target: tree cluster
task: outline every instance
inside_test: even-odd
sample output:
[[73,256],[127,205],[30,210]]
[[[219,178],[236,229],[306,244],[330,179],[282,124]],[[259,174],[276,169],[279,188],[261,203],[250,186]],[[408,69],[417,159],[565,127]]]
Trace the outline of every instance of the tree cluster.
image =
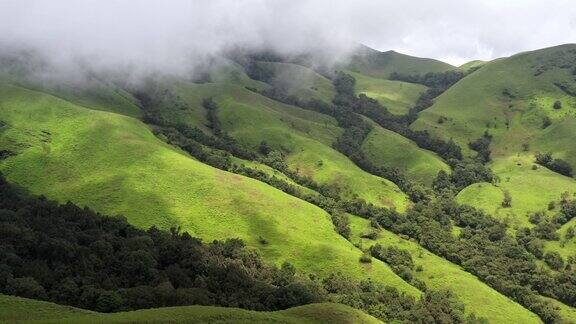
[[485,182],[492,183],[495,178],[491,170],[479,162],[473,161],[463,161],[451,160],[447,162],[453,168],[453,172],[450,174],[443,170],[440,170],[437,176],[434,180],[432,186],[436,192],[441,193],[444,191],[448,191],[455,195],[461,190],[474,183]]
[[483,136],[468,144],[470,149],[475,150],[477,154],[476,158],[480,163],[485,164],[491,161],[491,156],[490,158],[491,151],[489,147],[492,140],[492,135],[485,131]]
[[419,74],[413,75],[406,75],[394,72],[390,75],[390,80],[396,80],[405,82],[421,84],[427,86],[427,87],[441,90],[442,92],[446,90],[463,78],[467,74],[462,71],[448,71],[444,72],[429,72],[423,75]]
[[221,125],[219,119],[217,115],[218,111],[218,105],[214,101],[212,97],[203,99],[202,105],[205,109],[207,113],[206,117],[209,124],[207,125],[212,131],[214,135],[218,137],[218,136],[222,135],[222,130]]
[[557,158],[552,157],[551,153],[537,153],[535,161],[536,163],[545,167],[553,171],[569,177],[573,177],[573,170],[571,165],[567,161]]
[[[421,245],[432,252],[456,264],[460,265],[467,271],[477,276],[489,285],[535,312],[547,323],[553,323],[559,319],[559,315],[552,305],[542,300],[539,294],[557,299],[571,306],[576,305],[576,274],[573,269],[567,268],[556,274],[541,269],[525,244],[520,233],[518,240],[506,233],[506,225],[480,211],[469,206],[459,205],[451,198],[441,196],[429,202],[418,203],[404,215],[372,206],[366,207],[362,216],[372,219],[373,224],[386,228],[396,233],[406,235],[414,239]],[[461,233],[457,238],[451,234],[453,225],[461,227]]]
[[323,281],[323,285],[327,292],[331,294],[330,300],[336,302],[348,305],[352,307],[365,310],[370,314],[386,322],[431,323],[486,323],[485,319],[477,318],[472,314],[467,316],[464,311],[464,306],[456,300],[455,295],[451,292],[446,290],[440,291],[429,290],[418,300],[399,292],[393,288],[383,286],[368,280],[357,283],[339,273],[329,275]]

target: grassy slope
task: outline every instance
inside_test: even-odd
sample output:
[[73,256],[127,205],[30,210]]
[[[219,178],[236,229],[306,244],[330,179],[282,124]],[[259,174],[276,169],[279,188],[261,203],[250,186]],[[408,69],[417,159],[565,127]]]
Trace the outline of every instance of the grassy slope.
[[63,99],[88,108],[98,110],[114,112],[133,117],[139,117],[142,115],[136,99],[129,93],[105,81],[93,77],[77,82],[79,83],[60,84],[57,86],[46,84],[36,87],[32,85],[28,88],[37,88],[41,91],[52,94]]
[[377,100],[383,105],[388,108],[390,112],[400,115],[408,113],[409,109],[413,107],[421,95],[426,91],[426,87],[422,85],[397,81],[388,80],[372,77],[359,73],[348,71],[356,80],[356,92],[365,94],[368,96]]
[[374,127],[363,144],[362,149],[368,158],[377,166],[389,166],[397,168],[404,171],[410,178],[430,186],[440,170],[450,171],[450,167],[439,157],[434,153],[420,148],[413,142],[394,132],[390,131],[372,123]]
[[569,162],[574,168],[576,165],[576,150],[574,147],[574,140],[576,137],[576,118],[570,116],[561,121],[553,124],[544,130],[541,135],[536,138],[531,144],[531,146],[534,151],[547,152],[553,152],[554,157],[561,158]]
[[365,47],[362,47],[357,54],[353,56],[349,65],[350,70],[377,78],[388,78],[392,72],[396,72],[402,74],[424,74],[428,72],[441,72],[455,69],[455,67],[446,63],[437,60],[415,57],[399,53],[393,51],[381,52]]
[[[479,70],[467,76],[440,96],[432,107],[421,113],[419,119],[411,126],[416,129],[425,129],[442,138],[453,138],[465,148],[470,141],[480,137],[486,129],[495,136],[493,146],[495,156],[509,156],[521,151],[521,144],[536,140],[548,131],[541,130],[542,118],[547,115],[555,122],[562,120],[568,116],[576,116],[576,109],[569,108],[576,105],[576,99],[561,91],[554,83],[561,82],[574,85],[574,78],[570,69],[564,66],[564,61],[576,59],[576,45],[565,45],[531,52],[522,53],[505,59],[496,60],[488,63]],[[552,106],[555,100],[561,100],[565,108],[555,111]],[[440,116],[448,117],[448,121],[438,125],[437,121]],[[535,76],[540,67],[546,67],[545,72]],[[513,97],[502,94],[506,88]]]
[[[562,191],[576,192],[576,182],[543,169],[535,171],[530,170],[534,154],[539,151],[551,151],[558,157],[564,157],[576,167],[576,150],[572,144],[576,138],[576,130],[573,126],[576,113],[576,98],[570,96],[553,84],[560,82],[572,86],[576,86],[569,62],[576,61],[576,45],[564,45],[536,51],[523,53],[507,58],[486,63],[481,69],[469,75],[448,90],[438,98],[433,106],[420,114],[420,118],[411,126],[416,129],[425,129],[440,137],[455,139],[467,152],[467,143],[481,136],[486,129],[494,136],[491,148],[494,161],[492,167],[501,180],[501,187],[511,192],[514,206],[508,210],[498,209],[502,192],[489,186],[474,185],[460,194],[460,201],[482,207],[500,217],[510,217],[515,225],[528,225],[526,213],[545,209],[549,201],[558,198]],[[541,130],[542,119],[546,116],[552,119],[553,125]],[[551,107],[556,99],[563,103],[563,108],[557,111]],[[440,116],[448,117],[447,121],[441,124],[436,123]],[[523,152],[522,146],[525,142],[530,145],[528,152]],[[512,95],[504,95],[505,90]]]
[[289,167],[313,178],[320,183],[332,184],[341,188],[344,196],[349,198],[356,195],[381,206],[392,207],[403,210],[409,201],[396,185],[389,181],[372,175],[361,170],[347,158],[332,148],[332,143],[342,131],[336,125],[336,121],[331,117],[274,101],[238,86],[228,83],[193,84],[187,83],[175,83],[168,85],[176,93],[199,111],[203,111],[200,103],[202,98],[213,96],[220,106],[219,115],[223,128],[232,136],[250,146],[257,147],[262,140],[277,148],[283,148],[289,150],[288,159]]
[[205,306],[186,306],[151,309],[109,314],[91,312],[51,303],[10,296],[0,295],[0,322],[69,323],[92,323],[96,322],[115,323],[128,323],[143,322],[166,323],[251,323],[259,322],[276,323],[320,323],[324,322],[341,323],[379,323],[378,320],[360,311],[344,305],[327,303],[306,305],[275,312],[263,312],[251,311],[234,308],[229,308]]
[[479,60],[474,60],[469,62],[468,62],[458,67],[458,70],[460,70],[464,72],[466,72],[472,69],[477,69],[483,66],[489,62],[485,61]]
[[30,299],[13,296],[4,295],[0,294],[0,323],[12,323],[21,321],[46,320],[57,320],[68,317],[92,314],[92,312],[68,306],[60,305],[48,302],[39,301]]
[[[357,278],[371,277],[411,293],[418,292],[391,272],[384,263],[374,263],[370,266],[363,266],[357,261],[362,252],[334,232],[329,216],[321,209],[254,180],[212,168],[188,157],[158,140],[145,125],[134,119],[115,114],[85,109],[47,95],[11,86],[1,86],[0,91],[0,118],[10,126],[1,136],[0,147],[19,150],[19,154],[2,162],[0,168],[10,180],[28,188],[33,194],[43,194],[63,202],[67,200],[110,214],[123,214],[133,224],[143,227],[158,225],[164,228],[179,225],[192,234],[208,240],[240,237],[250,245],[259,249],[268,260],[279,263],[288,260],[301,270],[321,275],[342,270]],[[271,242],[264,246],[257,242],[260,236]]]
[[[559,202],[561,193],[567,191],[571,193],[576,193],[576,180],[562,176],[540,166],[537,170],[532,170],[532,156],[514,156],[516,157],[502,158],[497,160],[490,165],[493,170],[500,178],[500,182],[497,187],[488,183],[473,184],[459,193],[458,198],[459,202],[481,208],[501,219],[507,219],[512,226],[532,226],[528,221],[529,214],[538,211],[545,211],[551,216],[558,210],[547,211],[549,201]],[[512,208],[502,208],[503,190],[508,190],[512,198]]]
[[319,195],[319,193],[309,188],[300,185],[290,178],[283,173],[265,164],[256,161],[252,161],[240,159],[232,156],[232,161],[238,165],[242,165],[254,169],[256,169],[265,173],[269,176],[277,178],[282,180],[296,187],[303,192],[310,195]]
[[416,265],[422,265],[423,271],[415,273],[415,277],[425,282],[427,286],[433,289],[449,289],[456,293],[460,301],[464,303],[467,312],[472,312],[479,316],[487,318],[492,323],[536,323],[540,322],[537,316],[488,286],[458,266],[442,258],[435,255],[424,249],[416,243],[402,238],[390,232],[382,230],[378,239],[374,241],[360,238],[361,233],[370,229],[369,221],[359,217],[351,216],[351,222],[354,242],[361,242],[363,248],[368,248],[371,244],[379,243],[385,246],[393,246],[407,250],[411,254]]
[[271,82],[274,85],[286,90],[289,95],[293,95],[305,100],[316,99],[321,100],[327,103],[331,102],[336,93],[331,81],[311,69],[300,65],[288,63],[264,62],[259,62],[259,64],[272,70],[275,76]]

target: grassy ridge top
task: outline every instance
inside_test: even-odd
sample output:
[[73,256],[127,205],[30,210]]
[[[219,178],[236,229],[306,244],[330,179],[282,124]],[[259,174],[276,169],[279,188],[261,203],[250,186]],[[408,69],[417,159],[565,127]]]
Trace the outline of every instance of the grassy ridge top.
[[275,312],[264,312],[250,311],[241,309],[206,306],[186,306],[151,309],[107,314],[97,313],[51,303],[4,295],[0,295],[0,322],[12,323],[17,322],[52,323],[92,323],[96,322],[119,323],[151,322],[158,323],[248,323],[263,322],[286,323],[322,323],[326,322],[339,323],[381,323],[378,320],[360,311],[344,305],[327,303],[319,304],[312,304]]
[[437,60],[425,58],[421,58],[398,53],[394,51],[380,52],[366,47],[362,47],[355,56],[353,56],[349,65],[350,70],[374,77],[387,79],[394,71],[401,74],[424,74],[430,72],[442,72],[454,69],[456,68],[449,64]]
[[[115,114],[86,109],[44,94],[17,87],[0,86],[0,119],[8,125],[1,135],[0,146],[20,153],[3,161],[0,167],[9,180],[29,189],[33,194],[42,194],[62,202],[70,200],[81,206],[87,206],[110,215],[125,215],[131,223],[144,228],[155,225],[165,228],[179,225],[191,234],[208,240],[238,237],[259,250],[267,260],[277,263],[288,261],[301,270],[319,275],[342,271],[357,279],[369,277],[415,295],[420,292],[399,278],[383,262],[376,262],[369,266],[363,266],[357,261],[362,252],[335,232],[329,215],[317,207],[288,195],[261,182],[213,168],[194,160],[157,139],[144,124],[134,119]],[[265,245],[259,243],[260,236],[270,242]]]

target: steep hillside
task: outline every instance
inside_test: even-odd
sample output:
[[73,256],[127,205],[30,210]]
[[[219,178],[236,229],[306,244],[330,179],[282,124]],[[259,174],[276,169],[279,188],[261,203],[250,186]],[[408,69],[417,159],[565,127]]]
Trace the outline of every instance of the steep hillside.
[[372,123],[373,129],[368,136],[362,147],[363,151],[373,164],[377,166],[385,166],[397,168],[405,172],[408,177],[415,181],[430,185],[441,169],[450,173],[450,167],[439,157],[434,153],[420,148],[412,141],[396,133],[381,127],[375,123]]
[[325,322],[342,323],[381,323],[378,320],[360,311],[347,306],[336,304],[314,304],[291,308],[286,310],[274,312],[262,312],[250,311],[234,308],[227,308],[207,306],[189,306],[162,308],[108,314],[92,312],[51,303],[4,295],[0,295],[0,323],[18,323],[23,322],[46,323],[92,323],[96,322],[119,323],[151,322],[160,323],[246,323],[263,322],[286,323],[321,323]]
[[401,74],[424,74],[428,72],[441,72],[455,69],[455,67],[446,63],[434,59],[420,58],[398,53],[394,51],[380,52],[364,46],[359,49],[357,53],[353,56],[349,65],[349,69],[353,71],[377,78],[387,79],[394,71]]
[[[10,85],[2,85],[0,89],[0,118],[4,125],[0,139],[0,146],[18,154],[0,162],[0,169],[10,180],[28,189],[35,194],[42,194],[62,202],[69,200],[112,215],[123,214],[132,224],[143,227],[154,225],[163,227],[180,226],[191,234],[208,240],[238,237],[259,250],[269,261],[280,263],[287,260],[303,271],[319,274],[342,271],[356,278],[369,277],[417,295],[417,290],[400,279],[383,262],[376,262],[367,267],[358,262],[361,252],[334,231],[329,215],[320,209],[255,180],[215,169],[197,161],[158,140],[143,123],[137,120],[112,113],[86,109],[45,94]],[[265,245],[260,243],[261,237],[269,242]]]
[[[576,115],[576,92],[571,92],[576,83],[573,67],[576,62],[576,45],[564,45],[551,48],[518,54],[506,59],[497,60],[487,63],[478,71],[467,76],[440,96],[432,107],[421,113],[419,119],[411,126],[415,129],[425,129],[442,138],[452,138],[464,147],[470,141],[480,137],[486,129],[495,136],[494,143],[494,155],[510,155],[522,151],[522,144],[531,143],[547,132],[543,127],[543,118],[549,117],[553,125],[567,117]],[[561,101],[561,109],[553,109],[555,100]],[[441,117],[447,118],[446,122],[438,123]]]

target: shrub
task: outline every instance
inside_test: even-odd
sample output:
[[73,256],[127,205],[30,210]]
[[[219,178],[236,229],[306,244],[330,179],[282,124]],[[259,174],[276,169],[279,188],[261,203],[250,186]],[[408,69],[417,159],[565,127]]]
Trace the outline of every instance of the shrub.
[[507,208],[511,208],[512,198],[508,190],[505,190],[504,193],[504,197],[502,203],[501,202],[502,207]]
[[371,255],[370,254],[365,252],[366,253],[363,253],[359,260],[362,263],[371,263],[372,261]]
[[551,119],[547,116],[545,118],[544,116],[542,123],[542,127],[543,129],[549,127],[552,123]]
[[568,240],[569,240],[575,237],[576,235],[576,231],[574,227],[575,226],[572,226],[568,228],[565,235],[565,239]]
[[562,103],[558,100],[556,100],[553,105],[553,108],[557,110],[561,109],[562,107]]
[[554,251],[551,251],[544,254],[544,260],[552,269],[557,270],[561,270],[564,266],[564,262],[562,258],[558,252]]
[[374,230],[370,230],[361,234],[361,237],[364,238],[372,240],[374,240],[378,238],[378,231],[373,229]]

